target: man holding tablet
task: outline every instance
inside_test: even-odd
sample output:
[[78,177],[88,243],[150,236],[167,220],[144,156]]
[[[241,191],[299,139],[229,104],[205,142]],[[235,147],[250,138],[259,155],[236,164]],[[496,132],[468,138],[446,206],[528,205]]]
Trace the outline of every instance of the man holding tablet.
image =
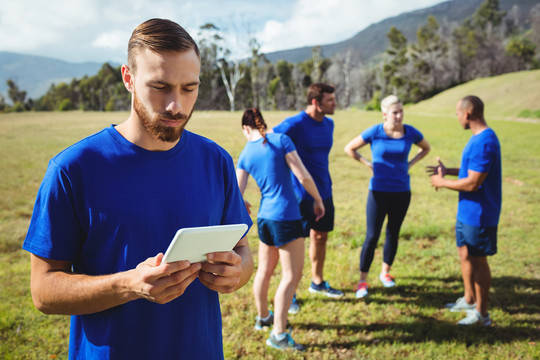
[[69,359],[223,359],[222,327],[218,293],[230,293],[243,286],[249,279],[253,270],[253,261],[246,237],[240,239],[231,251],[215,252],[207,255],[208,261],[195,263],[187,261],[165,262],[162,256],[178,229],[229,224],[252,224],[239,191],[232,159],[218,144],[183,129],[191,116],[198,93],[200,61],[197,45],[183,28],[170,20],[152,19],[136,27],[128,44],[128,64],[122,66],[123,83],[132,95],[131,113],[125,122],[108,127],[66,149],[51,160],[38,194],[31,222],[23,248],[31,253],[31,290],[35,306],[46,314],[71,314]]

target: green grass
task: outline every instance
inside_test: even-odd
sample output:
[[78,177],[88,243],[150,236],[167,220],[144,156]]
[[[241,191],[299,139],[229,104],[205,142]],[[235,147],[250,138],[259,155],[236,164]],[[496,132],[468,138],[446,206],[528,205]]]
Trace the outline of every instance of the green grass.
[[[235,293],[222,296],[224,348],[227,359],[384,359],[395,358],[428,359],[448,358],[457,359],[540,359],[540,241],[538,237],[540,210],[540,124],[500,120],[487,121],[499,135],[503,153],[503,207],[499,232],[499,253],[490,258],[493,276],[490,310],[495,325],[489,329],[461,328],[454,324],[463,315],[444,311],[443,304],[460,296],[462,288],[453,232],[458,193],[447,190],[433,191],[423,168],[440,155],[447,166],[459,166],[460,154],[471,133],[461,129],[453,114],[453,108],[447,114],[427,115],[431,112],[419,107],[406,109],[405,121],[421,130],[432,147],[432,152],[411,171],[412,202],[403,226],[398,253],[393,269],[399,287],[385,290],[377,280],[382,254],[382,238],[377,249],[369,281],[371,285],[368,301],[358,301],[353,296],[358,277],[359,254],[365,232],[365,204],[370,173],[367,168],[347,157],[343,150],[346,143],[367,127],[380,121],[380,114],[355,110],[337,112],[333,117],[335,121],[334,146],[330,155],[336,210],[336,226],[329,239],[325,275],[332,285],[345,290],[345,298],[337,300],[311,295],[307,290],[309,283],[309,262],[307,255],[303,279],[298,290],[301,312],[290,317],[294,338],[308,348],[305,354],[281,353],[267,347],[264,342],[269,333],[253,331],[256,312],[250,283]],[[112,123],[118,123],[127,118],[128,113],[36,113],[0,115],[0,261],[5,265],[0,268],[0,359],[50,359],[67,357],[69,318],[64,316],[45,316],[33,308],[29,290],[29,255],[20,249],[27,229],[36,193],[49,159],[66,146]],[[245,143],[240,126],[241,112],[196,112],[187,128],[219,142],[236,160]],[[295,112],[265,112],[265,118],[271,127]],[[257,208],[260,193],[251,179],[245,197]],[[255,227],[247,236],[256,255],[258,240]],[[279,269],[270,286],[272,297],[279,278]]]
[[[486,119],[514,119],[522,117],[535,118],[538,110],[540,110],[539,96],[540,92],[540,70],[532,70],[505,74],[488,78],[480,78],[447,90],[429,99],[407,108],[413,112],[420,112],[432,115],[453,115],[455,112],[455,105],[458,100],[467,95],[477,95],[486,103]],[[526,108],[530,111],[528,114],[523,112]]]

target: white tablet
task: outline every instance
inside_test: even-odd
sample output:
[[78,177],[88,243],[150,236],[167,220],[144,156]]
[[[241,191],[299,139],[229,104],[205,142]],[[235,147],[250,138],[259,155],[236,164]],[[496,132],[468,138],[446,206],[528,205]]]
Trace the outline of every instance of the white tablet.
[[164,256],[163,261],[168,263],[183,260],[188,260],[192,263],[203,262],[207,260],[206,254],[214,252],[231,251],[249,227],[245,224],[233,224],[231,225],[223,225],[183,228],[177,231]]

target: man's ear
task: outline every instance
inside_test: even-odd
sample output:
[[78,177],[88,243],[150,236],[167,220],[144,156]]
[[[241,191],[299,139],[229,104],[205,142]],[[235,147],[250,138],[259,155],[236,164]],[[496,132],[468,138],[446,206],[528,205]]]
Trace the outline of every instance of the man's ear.
[[133,93],[133,75],[131,71],[128,66],[124,64],[121,68],[121,73],[124,85],[128,91],[128,92]]

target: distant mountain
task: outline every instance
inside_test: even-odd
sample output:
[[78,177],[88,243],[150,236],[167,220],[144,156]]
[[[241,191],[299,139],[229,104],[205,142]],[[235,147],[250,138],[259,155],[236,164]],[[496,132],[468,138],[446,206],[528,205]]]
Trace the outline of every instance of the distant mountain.
[[[407,38],[411,42],[415,42],[417,28],[426,23],[428,15],[434,15],[442,26],[454,23],[460,23],[467,17],[471,16],[484,0],[451,0],[431,7],[402,14],[371,25],[350,39],[341,42],[321,46],[323,57],[332,57],[334,54],[351,50],[353,61],[366,64],[384,53],[389,44],[386,35],[392,25],[398,28]],[[7,89],[6,80],[10,78],[14,80],[20,89],[27,91],[27,97],[36,99],[46,93],[52,83],[69,82],[74,78],[80,78],[85,75],[92,76],[96,74],[103,64],[90,62],[84,63],[71,63],[51,58],[18,54],[7,52],[0,52],[0,93],[6,97]],[[529,12],[534,5],[538,4],[540,0],[499,0],[500,8],[521,21],[527,21]],[[295,63],[304,61],[312,57],[311,46],[265,54],[270,61],[275,62],[281,59]]]
[[102,63],[89,62],[83,63],[71,63],[51,58],[38,56],[26,55],[0,51],[0,93],[4,95],[7,101],[7,88],[6,81],[11,78],[17,85],[19,89],[27,91],[27,98],[37,99],[46,93],[52,83],[56,83],[65,82],[69,83],[74,78],[81,78],[86,75],[91,76],[95,75],[103,65]]
[[[472,15],[484,0],[450,0],[434,6],[406,13],[383,20],[366,28],[350,39],[338,43],[321,46],[323,56],[329,58],[338,53],[351,49],[352,60],[367,63],[384,53],[389,44],[386,35],[393,25],[404,34],[409,42],[416,42],[416,32],[419,27],[427,23],[427,16],[434,15],[441,26],[454,22],[459,24],[466,18]],[[268,59],[273,62],[280,60],[296,63],[304,61],[312,57],[312,46],[280,51],[265,54]],[[499,0],[501,10],[508,11],[517,6],[515,16],[522,21],[526,21],[531,8],[540,2],[537,0]]]

